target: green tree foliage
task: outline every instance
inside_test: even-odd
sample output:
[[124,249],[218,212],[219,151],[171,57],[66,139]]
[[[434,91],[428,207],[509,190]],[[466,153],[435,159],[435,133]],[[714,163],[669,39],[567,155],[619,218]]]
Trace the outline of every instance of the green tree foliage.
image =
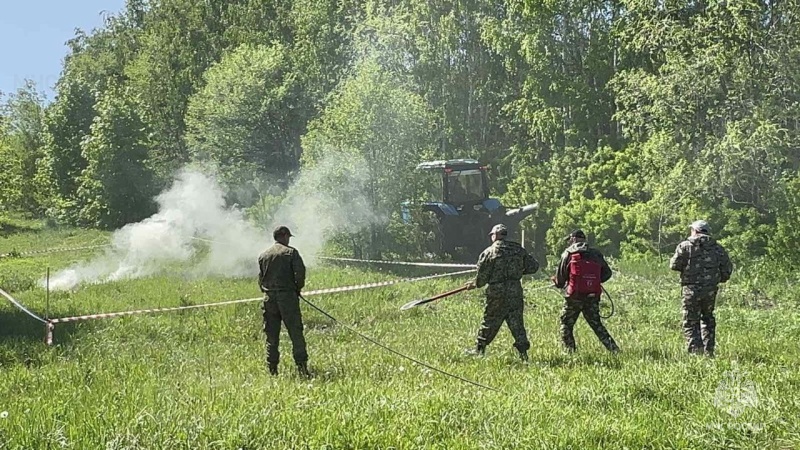
[[186,139],[194,159],[213,162],[226,182],[233,186],[242,184],[243,180],[276,180],[297,169],[300,156],[300,136],[305,127],[302,118],[298,116],[301,100],[297,92],[298,83],[289,66],[289,59],[283,46],[255,46],[244,44],[228,54],[205,72],[205,85],[190,101],[186,122],[188,127]]
[[[705,218],[736,257],[774,256],[792,250],[797,172],[800,166],[800,3],[750,0],[719,2],[627,0],[478,1],[228,0],[128,0],[125,9],[88,34],[79,32],[71,42],[55,99],[44,112],[41,154],[21,162],[19,136],[13,137],[6,118],[2,137],[3,167],[8,174],[1,189],[5,206],[45,210],[66,220],[108,224],[141,214],[109,200],[112,191],[100,189],[98,161],[110,161],[134,147],[135,161],[153,170],[155,188],[167,185],[175,170],[193,158],[215,162],[227,180],[259,195],[244,202],[269,210],[277,191],[263,189],[263,181],[294,181],[302,161],[310,169],[331,156],[364,160],[370,207],[383,217],[396,217],[401,202],[414,195],[413,164],[428,158],[474,157],[492,166],[492,191],[511,207],[538,201],[541,209],[524,222],[538,255],[561,252],[561,235],[579,225],[609,254],[669,255],[694,219]],[[396,222],[370,232],[373,249],[410,248],[411,233]],[[25,185],[32,161],[36,162],[34,195]],[[105,129],[96,124],[127,123],[135,130]],[[119,105],[108,100],[111,91],[125,94]],[[101,115],[98,99],[107,102]]]
[[761,228],[775,220],[772,208],[778,199],[776,188],[783,175],[797,170],[795,151],[798,138],[796,120],[787,121],[786,112],[796,111],[798,97],[797,70],[787,68],[782,59],[798,51],[797,6],[792,3],[736,2],[717,2],[706,5],[680,1],[673,9],[654,8],[647,2],[629,1],[627,15],[620,28],[620,41],[627,50],[650,61],[619,73],[613,84],[619,110],[617,115],[629,139],[642,143],[647,164],[656,170],[649,174],[651,200],[661,204],[653,210],[687,210],[686,198],[696,205],[696,214],[714,218],[736,254],[758,255],[764,251],[767,233]]
[[[303,162],[311,167],[327,159],[336,158],[363,160],[368,174],[364,187],[370,206],[375,216],[387,218],[399,208],[400,203],[412,194],[414,169],[428,142],[432,122],[424,100],[406,88],[403,82],[385,70],[374,59],[366,59],[357,66],[352,77],[348,79],[333,93],[332,98],[319,118],[309,123],[309,133],[303,137]],[[389,237],[374,223],[370,235],[370,241],[374,250],[384,249]]]
[[98,93],[102,93],[109,84],[121,82],[126,78],[124,72],[137,51],[143,8],[140,1],[133,0],[128,3],[126,11],[118,16],[107,18],[105,27],[88,34],[79,30],[67,44],[71,51],[65,59],[63,72],[56,86],[56,98],[47,108],[45,113],[44,156],[37,177],[37,184],[49,189],[49,198],[42,202],[47,207],[49,215],[63,222],[78,223],[78,213],[82,206],[77,196],[78,178],[87,164],[81,153],[81,143],[89,133],[91,124],[96,114],[95,104]]
[[133,59],[126,67],[125,73],[140,97],[142,106],[141,115],[152,131],[151,144],[152,163],[160,177],[166,180],[182,165],[190,160],[184,139],[186,114],[189,98],[202,86],[202,75],[206,68],[218,59],[223,48],[222,35],[224,2],[219,0],[200,2],[189,0],[159,0],[151,3],[143,19],[143,29],[139,38],[141,47]]
[[38,185],[35,179],[39,162],[43,154],[44,124],[44,97],[32,82],[27,81],[25,85],[9,96],[0,108],[0,164],[2,176],[0,180],[0,203],[3,209],[20,209],[28,212],[37,213],[41,212],[42,202],[46,197],[43,187]]
[[89,132],[94,113],[94,97],[89,86],[81,80],[76,80],[64,75],[57,85],[58,94],[54,102],[49,105],[45,115],[44,158],[38,175],[42,185],[48,186],[52,194],[47,204],[49,208],[48,213],[51,217],[59,219],[64,222],[75,223],[79,206],[76,195],[80,173],[87,166],[80,150],[80,143]]
[[800,177],[795,174],[783,180],[780,187],[783,197],[777,208],[777,218],[775,227],[769,230],[771,238],[769,242],[768,253],[774,260],[780,262],[784,270],[796,272],[800,267],[800,252],[793,251],[800,239],[800,227],[798,221],[800,214]]
[[104,228],[113,228],[141,220],[154,212],[152,198],[155,193],[153,189],[153,174],[147,166],[148,146],[147,138],[148,132],[142,119],[139,115],[137,105],[130,88],[112,85],[99,98],[96,106],[97,114],[90,128],[90,133],[81,144],[82,155],[88,164],[78,178],[79,186],[77,194],[82,206],[79,217],[83,223]]

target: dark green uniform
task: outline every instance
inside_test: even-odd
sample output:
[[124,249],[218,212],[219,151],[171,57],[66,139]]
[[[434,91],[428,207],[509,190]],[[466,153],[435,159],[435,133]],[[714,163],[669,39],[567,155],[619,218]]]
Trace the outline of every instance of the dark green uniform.
[[711,237],[705,234],[698,234],[680,243],[670,261],[670,268],[681,273],[681,279],[683,302],[683,320],[682,325],[689,353],[700,353],[704,351],[709,355],[713,355],[715,348],[715,336],[716,322],[714,313],[718,284],[728,281],[733,271],[732,264],[726,250]]
[[[563,344],[569,351],[574,351],[576,347],[573,331],[575,325],[581,313],[590,327],[604,346],[611,351],[619,351],[618,346],[601,321],[599,305],[600,299],[597,295],[574,294],[566,297],[560,317],[560,333]],[[570,260],[573,253],[584,253],[585,258],[598,263],[601,267],[600,280],[604,282],[611,278],[612,272],[601,252],[588,246],[586,242],[574,242],[563,252],[554,281],[558,288],[565,288],[569,281],[570,273]]]
[[308,358],[298,295],[304,286],[306,271],[303,261],[299,253],[295,248],[277,242],[261,254],[258,260],[260,269],[259,278],[259,285],[266,298],[262,306],[265,332],[267,341],[267,360],[271,367],[277,366],[279,359],[279,344],[281,321],[286,326],[293,348],[293,355],[295,363],[299,365],[307,362]]
[[522,286],[520,280],[524,274],[533,274],[539,269],[539,263],[523,248],[518,243],[499,239],[481,253],[478,261],[475,287],[479,288],[486,285],[486,304],[482,324],[477,337],[477,345],[479,349],[484,348],[491,343],[496,336],[502,324],[506,322],[514,338],[514,347],[521,353],[526,353],[530,346],[523,320],[523,309],[524,303]]

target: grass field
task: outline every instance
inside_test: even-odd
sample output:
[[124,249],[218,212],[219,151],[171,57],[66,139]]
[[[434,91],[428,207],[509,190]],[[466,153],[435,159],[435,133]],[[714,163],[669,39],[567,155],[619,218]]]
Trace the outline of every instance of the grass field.
[[[800,348],[800,304],[787,287],[774,286],[762,293],[754,289],[751,279],[738,272],[719,297],[717,359],[687,356],[680,331],[679,291],[674,275],[651,263],[615,263],[616,275],[606,286],[616,301],[617,313],[605,322],[624,352],[608,355],[581,319],[575,330],[580,351],[569,356],[558,346],[558,293],[535,288],[545,285],[545,273],[525,282],[527,297],[526,325],[533,345],[527,366],[517,361],[506,327],[481,360],[463,356],[463,349],[472,347],[482,311],[480,292],[475,291],[402,313],[398,307],[407,301],[461,285],[465,277],[308,298],[340,320],[398,350],[450,372],[501,389],[501,393],[484,390],[425,369],[371,345],[305,305],[303,311],[314,379],[302,380],[294,374],[288,337],[283,333],[281,375],[271,378],[264,369],[264,340],[258,303],[58,325],[52,347],[43,344],[44,328],[3,301],[0,305],[0,449],[141,449],[404,448],[467,449],[489,448],[634,449],[689,448],[800,449]],[[0,259],[0,286],[36,312],[54,317],[150,307],[177,306],[258,296],[255,279],[193,279],[172,275],[82,287],[74,292],[52,293],[47,310],[44,290],[36,286],[47,266],[54,270],[91,257],[93,250]],[[31,223],[0,234],[0,253],[96,244],[107,237],[100,232],[44,230]],[[311,267],[307,290],[432,273],[420,270],[393,272],[341,266]]]

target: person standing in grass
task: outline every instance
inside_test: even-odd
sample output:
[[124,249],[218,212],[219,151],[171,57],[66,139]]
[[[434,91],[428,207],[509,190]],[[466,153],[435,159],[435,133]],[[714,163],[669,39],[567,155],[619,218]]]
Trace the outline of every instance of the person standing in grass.
[[568,351],[572,352],[576,350],[576,343],[574,338],[573,329],[581,313],[602,344],[610,351],[618,353],[619,349],[616,343],[603,324],[600,315],[599,303],[602,292],[602,284],[611,278],[612,272],[602,253],[598,250],[588,246],[585,233],[579,229],[569,234],[566,238],[569,245],[562,255],[556,275],[551,278],[556,287],[564,290],[565,301],[560,318],[560,328],[561,340]]
[[523,361],[529,360],[527,353],[530,345],[524,325],[523,314],[524,300],[521,279],[524,274],[534,274],[538,269],[540,264],[519,244],[506,239],[508,232],[504,225],[498,224],[493,227],[490,233],[493,244],[482,252],[478,259],[476,279],[467,283],[469,290],[486,286],[486,302],[482,324],[477,335],[476,348],[468,353],[483,356],[486,348],[496,336],[502,324],[506,322],[514,338],[514,345]]
[[279,359],[279,341],[282,321],[285,325],[292,343],[294,360],[299,374],[304,377],[310,377],[307,365],[308,357],[299,302],[299,295],[305,284],[306,268],[298,250],[288,245],[292,234],[286,226],[280,226],[273,231],[274,245],[262,253],[258,258],[259,268],[259,286],[265,297],[262,307],[267,346],[267,361],[270,374],[277,375]]
[[733,267],[727,251],[711,236],[709,224],[702,219],[692,223],[690,227],[690,237],[678,245],[674,255],[670,261],[670,269],[680,272],[683,301],[683,320],[682,325],[689,352],[695,354],[705,354],[713,357],[715,349],[715,335],[716,323],[714,312],[719,283],[726,283],[732,275]]

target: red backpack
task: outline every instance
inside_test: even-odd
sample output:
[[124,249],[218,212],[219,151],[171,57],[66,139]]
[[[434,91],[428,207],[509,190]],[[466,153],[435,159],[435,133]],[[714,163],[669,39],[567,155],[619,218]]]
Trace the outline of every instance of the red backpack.
[[584,253],[575,252],[570,255],[570,261],[569,265],[570,269],[568,285],[565,293],[569,296],[574,294],[587,295],[593,294],[598,296],[602,293],[601,280],[601,265],[594,261],[587,259]]

